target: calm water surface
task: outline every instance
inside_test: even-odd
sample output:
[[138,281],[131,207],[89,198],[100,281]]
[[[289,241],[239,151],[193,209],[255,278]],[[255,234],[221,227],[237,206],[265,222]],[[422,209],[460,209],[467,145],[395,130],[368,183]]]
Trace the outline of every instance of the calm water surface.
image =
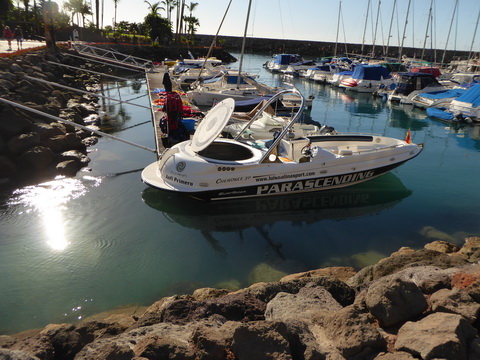
[[[274,279],[280,273],[292,273],[332,265],[364,266],[404,246],[420,248],[427,242],[440,238],[462,244],[464,236],[480,234],[480,193],[478,189],[480,174],[480,139],[478,127],[453,127],[427,117],[423,111],[382,102],[367,95],[346,94],[336,88],[295,80],[305,96],[315,95],[311,118],[342,131],[375,133],[404,139],[408,127],[412,130],[413,141],[425,143],[425,149],[418,157],[385,176],[351,188],[307,195],[209,204],[183,200],[147,187],[140,179],[140,170],[155,160],[154,154],[108,139],[102,139],[91,149],[89,171],[82,171],[74,179],[60,179],[36,186],[23,188],[0,199],[0,334],[12,333],[54,322],[69,322],[119,306],[130,304],[148,305],[162,297],[176,293],[188,293],[201,286],[244,287],[255,281]],[[104,125],[119,137],[154,148],[152,129],[149,110],[127,105],[122,106],[107,104],[114,117]],[[139,85],[131,82],[108,84],[110,96],[149,105],[144,82]],[[260,68],[269,55],[248,55],[244,60],[243,70],[259,73],[262,81],[272,85],[280,85],[281,78]]]

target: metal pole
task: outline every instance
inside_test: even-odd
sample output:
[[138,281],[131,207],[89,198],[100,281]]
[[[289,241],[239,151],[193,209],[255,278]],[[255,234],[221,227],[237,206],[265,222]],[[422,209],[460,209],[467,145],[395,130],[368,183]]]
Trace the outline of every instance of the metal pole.
[[106,98],[106,99],[116,101],[120,103],[126,103],[130,105],[131,105],[148,109],[152,109],[150,107],[138,104],[132,103],[128,101],[119,100],[114,98],[108,97],[95,93],[83,90],[70,87],[56,83],[47,81],[42,79],[33,77],[26,75],[25,78],[27,79],[36,81],[44,83],[69,90],[79,92],[85,94]]
[[141,149],[146,150],[150,152],[157,153],[156,149],[152,149],[120,138],[103,132],[101,131],[92,129],[88,127],[63,119],[47,113],[25,106],[3,98],[0,98],[0,102],[19,108],[23,110],[29,111],[42,116],[76,127],[77,127],[86,131],[94,133],[104,137],[111,138],[111,139],[126,143],[126,144],[137,147]]
[[401,61],[405,37],[408,20],[409,12],[410,8],[411,0],[409,0],[407,10],[407,12],[404,25],[403,33],[401,41],[401,44],[399,52],[399,61]]
[[88,56],[80,56],[67,53],[65,53],[65,55],[74,57],[89,61],[90,61],[106,65],[112,66],[123,69],[133,71],[144,73],[145,73],[145,70],[139,69],[132,67],[121,66],[110,62],[95,60]]
[[237,81],[237,89],[238,89],[240,84],[241,78],[241,74],[243,61],[245,45],[246,41],[247,31],[251,8],[252,0],[249,1],[249,2],[245,26],[241,52],[239,67],[239,71]]
[[113,75],[105,74],[103,73],[85,69],[69,65],[63,64],[56,62],[50,61],[46,61],[49,63],[56,65],[74,69],[77,70],[84,71],[96,74],[103,76],[114,78],[118,80],[124,81],[128,81],[130,79],[118,77]]
[[230,0],[226,10],[219,26],[213,40],[211,44],[204,62],[203,63],[198,76],[195,82],[199,82],[202,73],[206,65],[207,61],[210,56],[219,33],[224,21],[227,14],[229,10],[232,0]]
[[456,0],[453,12],[452,18],[450,24],[446,41],[445,47],[442,58],[441,64],[444,65],[445,58],[448,44],[452,27],[454,19],[455,19],[457,9],[458,5],[458,0]]

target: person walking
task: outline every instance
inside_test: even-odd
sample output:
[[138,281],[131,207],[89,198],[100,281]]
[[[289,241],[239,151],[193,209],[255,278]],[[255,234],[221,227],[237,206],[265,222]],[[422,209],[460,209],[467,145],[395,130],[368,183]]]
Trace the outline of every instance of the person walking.
[[17,42],[17,50],[18,50],[22,49],[23,35],[22,29],[21,29],[19,25],[18,24],[14,30],[14,36]]
[[3,34],[3,37],[7,40],[9,48],[8,47],[7,51],[12,51],[11,44],[13,37],[13,33],[10,28],[9,26],[5,26]]

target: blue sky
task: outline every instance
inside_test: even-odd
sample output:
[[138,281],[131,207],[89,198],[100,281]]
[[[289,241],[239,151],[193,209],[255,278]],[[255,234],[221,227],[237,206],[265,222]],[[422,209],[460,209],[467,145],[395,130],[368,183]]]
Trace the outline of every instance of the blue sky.
[[[340,0],[253,0],[247,35],[253,37],[324,41],[336,41]],[[447,37],[451,26],[448,49],[470,50],[480,8],[480,0],[458,0],[457,16],[453,17],[456,0],[433,0],[433,21],[427,32],[427,25],[431,0],[411,0],[408,22],[403,46],[423,48],[426,32],[428,36],[426,46],[444,49],[447,44]],[[394,0],[380,0],[380,11],[377,23],[377,13],[379,0],[371,0],[364,43],[372,44],[375,36],[375,44],[386,44],[391,23],[390,44],[396,46],[402,37],[407,13],[408,0],[397,0],[393,20],[391,22]],[[341,18],[338,36],[339,42],[362,43],[367,15],[368,0],[341,0]],[[215,34],[225,13],[229,0],[194,0],[198,4],[193,13],[199,20],[200,24],[197,34]],[[233,0],[219,35],[243,36],[249,0]],[[117,21],[141,22],[148,11],[148,5],[142,0],[118,0]],[[114,0],[105,0],[105,24],[111,24],[114,16]],[[480,24],[473,45],[473,51],[480,51]]]

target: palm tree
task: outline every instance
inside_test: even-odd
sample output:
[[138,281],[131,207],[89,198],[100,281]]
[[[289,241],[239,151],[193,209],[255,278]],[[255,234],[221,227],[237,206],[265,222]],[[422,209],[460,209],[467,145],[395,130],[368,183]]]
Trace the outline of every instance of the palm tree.
[[187,27],[187,32],[189,35],[190,40],[193,40],[196,30],[195,26],[199,26],[199,19],[193,16],[185,16],[184,19],[185,23]]
[[[187,30],[187,26],[189,26],[189,21],[188,23],[187,19],[192,19],[193,17],[192,13],[194,9],[198,6],[198,3],[190,2],[190,5],[185,5],[186,7],[189,11],[189,15],[188,17],[184,17],[185,27],[185,33],[189,33],[189,31]],[[188,27],[189,30],[191,28],[189,27]],[[198,20],[197,21],[198,23]]]
[[178,1],[176,0],[164,0],[160,2],[165,5],[166,9],[166,13],[168,21],[171,22],[171,16],[172,12],[178,4]]
[[76,14],[77,16],[77,25],[80,25],[80,22],[78,16],[82,11],[83,4],[84,6],[83,0],[70,0],[64,3],[64,7],[66,11],[71,12],[71,21],[73,26],[74,24],[74,18]]
[[82,26],[85,27],[85,16],[87,15],[91,15],[93,14],[91,8],[91,6],[85,2],[83,2],[79,9],[79,14],[81,14],[82,18]]
[[151,4],[149,1],[145,0],[143,1],[146,3],[147,3],[150,10],[150,14],[157,16],[158,16],[158,12],[161,10],[165,10],[164,8],[160,6],[160,2],[155,3]]
[[114,7],[115,5],[114,12],[114,29],[116,28],[117,18],[117,7],[119,0],[113,0],[114,2]]

